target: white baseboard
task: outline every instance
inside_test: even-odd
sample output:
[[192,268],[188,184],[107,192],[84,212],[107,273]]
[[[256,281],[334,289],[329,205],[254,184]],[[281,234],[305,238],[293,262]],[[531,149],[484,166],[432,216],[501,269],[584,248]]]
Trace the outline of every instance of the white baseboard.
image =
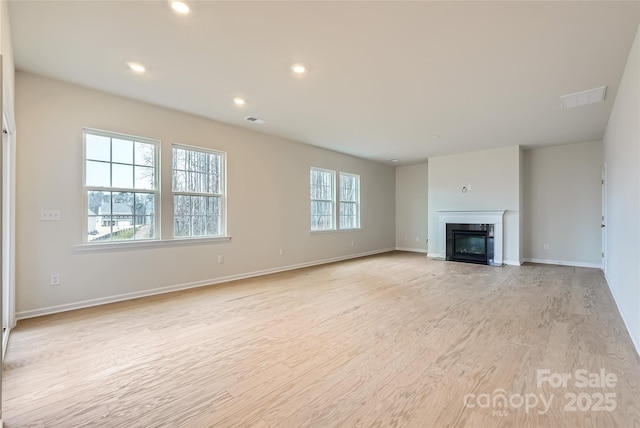
[[523,263],[519,261],[508,260],[504,259],[506,260],[503,260],[503,264],[507,265],[518,266],[519,266]]
[[187,283],[128,293],[94,299],[30,310],[15,313],[18,320],[74,310],[139,298],[194,288],[217,284],[264,275],[276,273],[308,267],[336,262],[394,251],[396,248],[386,248],[367,252],[332,258],[273,268],[216,278]]
[[396,247],[395,250],[399,251],[414,252],[426,254],[428,250],[415,248],[401,247]]
[[431,252],[433,253],[427,253],[427,257],[439,260],[445,260],[445,255],[440,253],[435,253]]
[[610,291],[612,295],[618,309],[619,314],[620,314],[623,321],[634,345],[638,356],[640,356],[640,337],[636,337],[634,334],[634,329],[630,328],[632,325],[626,317],[624,313],[621,309],[620,300],[616,294],[611,286],[606,274],[604,274],[605,280]]
[[602,267],[600,263],[595,264],[593,263],[589,263],[569,261],[553,260],[546,259],[528,258],[524,258],[522,262],[527,262],[544,264],[561,265],[567,266],[578,267],[594,268],[601,269]]

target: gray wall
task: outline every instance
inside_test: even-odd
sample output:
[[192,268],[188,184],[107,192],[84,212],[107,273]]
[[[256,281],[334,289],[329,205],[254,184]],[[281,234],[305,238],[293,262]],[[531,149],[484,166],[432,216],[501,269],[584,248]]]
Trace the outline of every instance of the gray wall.
[[[565,145],[527,150],[523,152],[524,186],[524,232],[523,236],[524,248],[524,258],[529,261],[600,267],[601,261],[601,175],[603,160],[601,141]],[[543,248],[546,243],[549,249]]]
[[607,190],[606,215],[607,233],[605,274],[611,290],[638,351],[640,353],[640,192],[640,42],[640,29],[631,49],[604,137],[604,157],[607,174],[606,186]]
[[[395,168],[384,165],[123,98],[25,73],[19,72],[16,79],[16,114],[19,132],[17,146],[17,219],[17,317],[23,317],[256,274],[388,250],[395,248]],[[226,151],[228,170],[228,229],[232,241],[211,244],[128,249],[120,251],[78,252],[75,247],[83,241],[82,216],[87,214],[82,207],[82,127],[89,127],[161,140],[162,187],[165,191],[161,204],[163,238],[170,238],[172,231],[170,165],[171,143],[179,143]],[[359,174],[361,178],[361,230],[309,234],[309,170],[312,166]],[[60,209],[62,221],[41,223],[39,215],[41,209]],[[61,285],[56,287],[49,285],[51,273],[60,273]],[[224,264],[217,264],[218,255],[224,255]],[[284,256],[278,255],[281,248],[285,250]]]
[[428,208],[428,163],[415,165],[396,167],[396,248],[405,251],[427,252],[427,230]]

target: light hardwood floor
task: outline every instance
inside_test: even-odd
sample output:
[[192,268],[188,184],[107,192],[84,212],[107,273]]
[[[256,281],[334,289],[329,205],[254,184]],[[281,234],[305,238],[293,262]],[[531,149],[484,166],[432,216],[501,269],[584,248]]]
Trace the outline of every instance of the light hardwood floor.
[[[373,427],[640,427],[640,362],[599,269],[535,265],[499,268],[429,260],[423,255],[397,252],[22,321],[12,333],[4,365],[3,414],[6,427],[315,427],[352,426]],[[568,373],[567,386],[538,385],[538,370],[548,370],[549,375]],[[592,376],[603,372],[609,376],[609,385],[581,387],[579,369]],[[577,398],[572,411],[572,393]]]

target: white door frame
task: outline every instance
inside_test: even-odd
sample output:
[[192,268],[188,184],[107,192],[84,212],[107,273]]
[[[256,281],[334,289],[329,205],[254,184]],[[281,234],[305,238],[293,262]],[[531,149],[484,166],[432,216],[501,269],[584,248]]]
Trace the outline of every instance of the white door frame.
[[604,163],[602,171],[602,186],[601,195],[602,199],[601,216],[601,235],[602,245],[601,243],[602,251],[602,269],[605,275],[607,271],[607,230],[606,226],[607,218],[607,174],[606,163]]
[[[2,359],[5,353],[10,330],[16,326],[15,307],[15,239],[16,229],[15,225],[16,187],[16,126],[13,114],[10,110],[11,102],[8,98],[9,94],[5,86],[3,91],[2,142],[2,219],[1,223],[2,233],[2,273],[0,280],[3,285],[2,290],[2,325],[6,330],[2,340]],[[3,82],[3,87],[7,83]]]

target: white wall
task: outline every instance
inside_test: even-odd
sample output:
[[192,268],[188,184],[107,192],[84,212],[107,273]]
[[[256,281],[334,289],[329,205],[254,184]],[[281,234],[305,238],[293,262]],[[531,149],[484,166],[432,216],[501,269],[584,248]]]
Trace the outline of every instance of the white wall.
[[409,166],[401,166],[396,168],[396,248],[405,251],[427,252],[427,231],[428,209],[428,163]]
[[[601,178],[603,159],[601,141],[531,149],[523,151],[524,169],[524,244],[524,258],[529,261],[548,263],[559,263],[577,266],[601,267]],[[544,250],[544,244],[548,244],[548,249]]]
[[[395,245],[395,171],[392,167],[259,133],[29,74],[18,72],[16,78],[16,116],[20,131],[18,135],[17,276],[17,309],[19,318],[112,300],[116,295],[122,298],[145,294],[159,288],[209,283],[246,275],[393,249]],[[162,189],[170,190],[170,146],[175,142],[227,151],[228,170],[228,229],[232,241],[212,244],[138,249],[106,252],[75,252],[74,247],[83,241],[82,216],[87,214],[82,208],[82,127],[89,127],[161,140]],[[309,170],[312,166],[359,174],[361,178],[361,230],[309,235]],[[171,199],[167,192],[161,202],[163,238],[169,238],[172,232]],[[40,222],[40,209],[61,209],[62,220],[58,222]],[[56,287],[49,285],[51,273],[60,273],[61,285]],[[225,255],[224,264],[217,264],[217,255]],[[284,256],[279,255],[279,248],[286,250]]]
[[639,353],[640,349],[640,189],[640,44],[640,29],[631,49],[604,137],[604,156],[607,172],[607,207],[606,277],[619,309]]
[[[521,149],[517,146],[511,147],[487,150],[430,158],[428,170],[428,201],[429,217],[428,222],[429,254],[435,255],[440,247],[442,238],[438,233],[439,224],[437,211],[442,210],[478,211],[485,210],[506,210],[503,223],[504,231],[504,262],[510,264],[520,264],[520,163]],[[461,190],[464,185],[470,189],[464,194]]]

